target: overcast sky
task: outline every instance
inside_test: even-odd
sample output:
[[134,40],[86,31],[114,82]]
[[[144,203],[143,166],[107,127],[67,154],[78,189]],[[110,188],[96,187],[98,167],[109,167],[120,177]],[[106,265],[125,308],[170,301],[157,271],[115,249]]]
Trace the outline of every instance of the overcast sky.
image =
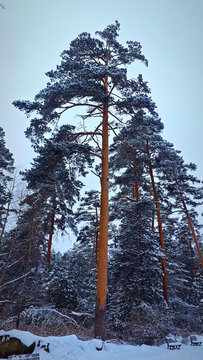
[[165,139],[173,143],[176,149],[181,150],[186,162],[195,162],[198,166],[197,176],[202,180],[203,170],[202,158],[203,126],[202,115],[203,91],[203,0],[100,0],[0,0],[5,9],[0,11],[0,86],[1,90],[0,103],[0,125],[5,130],[7,146],[14,155],[16,166],[21,168],[28,167],[33,155],[29,141],[25,139],[24,132],[29,123],[25,115],[11,105],[14,100],[32,100],[36,94],[46,85],[47,79],[44,73],[55,68],[60,62],[60,54],[78,34],[84,31],[92,34],[117,20],[121,23],[120,42],[124,43],[127,40],[135,40],[140,42],[143,48],[143,52],[149,63],[149,67],[145,68],[144,64],[137,64],[133,67],[134,77],[141,73],[150,86],[152,93],[152,99],[156,102],[159,114],[165,126],[163,135]]

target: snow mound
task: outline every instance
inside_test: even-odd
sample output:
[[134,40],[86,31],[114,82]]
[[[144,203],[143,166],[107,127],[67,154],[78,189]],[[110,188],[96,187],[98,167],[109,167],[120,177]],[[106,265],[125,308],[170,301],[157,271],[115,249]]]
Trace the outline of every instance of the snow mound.
[[[0,331],[0,335],[8,334],[13,337],[16,337],[22,341],[27,346],[35,341],[37,343],[40,339],[42,344],[50,343],[50,352],[48,353],[43,349],[39,349],[41,360],[117,360],[183,360],[199,360],[203,359],[203,346],[194,347],[190,345],[182,345],[180,350],[168,350],[165,343],[159,347],[155,346],[141,345],[143,346],[124,345],[107,342],[102,343],[102,341],[95,339],[87,341],[80,341],[75,335],[56,337],[57,336],[42,337],[34,335],[30,332],[17,330],[12,330],[7,332],[3,331]],[[203,336],[198,336],[198,340],[203,341]],[[96,350],[101,348],[103,346],[102,351]]]

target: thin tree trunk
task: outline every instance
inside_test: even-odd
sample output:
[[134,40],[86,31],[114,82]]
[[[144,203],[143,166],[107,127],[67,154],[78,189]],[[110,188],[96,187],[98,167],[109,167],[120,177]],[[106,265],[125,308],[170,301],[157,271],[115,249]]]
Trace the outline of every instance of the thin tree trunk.
[[50,264],[51,258],[51,250],[52,244],[53,232],[54,228],[55,216],[55,212],[53,212],[52,215],[51,219],[51,223],[49,235],[48,247],[47,254],[47,263]]
[[[9,266],[12,259],[12,252],[16,242],[17,229],[17,225],[14,233],[13,240],[13,241],[9,251],[8,258],[7,262],[4,268],[1,280],[0,281],[0,287],[2,286],[5,278],[6,272]],[[17,218],[16,223],[17,224],[21,214],[21,207],[22,209],[21,203],[20,205]]]
[[136,201],[139,201],[140,200],[139,191],[139,187],[137,182],[135,182],[135,193]]
[[193,267],[194,275],[197,280],[197,275],[195,263],[194,259],[194,255],[191,243],[191,240],[189,240],[189,246],[192,259]]
[[[135,188],[134,193],[134,197],[136,198],[136,202],[138,202],[140,200],[139,187],[138,183],[136,181],[134,184],[134,190]],[[137,211],[138,217],[141,222],[141,217],[140,208],[138,208]],[[142,231],[142,228],[140,224],[139,227],[139,235]]]
[[0,243],[2,239],[4,234],[8,219],[10,210],[10,208],[12,200],[13,197],[12,197],[14,190],[16,179],[16,172],[12,181],[12,187],[10,193],[9,192],[9,197],[7,207],[6,213],[2,229],[0,236]]
[[203,257],[201,253],[201,252],[196,236],[194,229],[189,213],[185,202],[182,196],[181,195],[181,200],[186,214],[190,230],[191,230],[193,237],[194,240],[197,248],[198,253],[202,267],[203,267]]
[[[117,278],[115,278],[114,283],[114,293],[116,293],[118,289],[118,283]],[[115,236],[114,246],[115,250],[117,247],[117,239]]]
[[[136,200],[137,203],[140,199],[139,188],[138,182],[136,181],[135,181],[134,186],[134,196]],[[137,208],[137,214],[139,221],[140,223],[141,221],[141,217],[140,208]],[[140,235],[142,231],[142,227],[139,223],[138,229],[139,235]],[[139,240],[140,251],[142,251],[142,243],[140,239]],[[140,260],[141,265],[143,262],[143,256],[141,253]],[[136,177],[136,168],[134,165],[134,173]]]
[[[97,292],[95,314],[95,326],[94,330],[96,338],[100,338],[105,341],[106,335],[106,310],[107,288],[107,273],[108,251],[108,237],[109,199],[109,166],[108,151],[109,153],[108,144],[108,103],[106,100],[103,104],[103,112],[102,135],[102,165],[101,188],[101,199],[100,222],[99,251],[98,258],[98,271]],[[104,86],[106,99],[108,95],[108,74],[105,77],[105,82]]]
[[154,209],[152,212],[152,231],[154,231]]
[[153,193],[156,209],[158,225],[160,240],[162,252],[163,252],[164,256],[161,261],[163,274],[163,288],[164,298],[168,303],[168,297],[167,278],[166,269],[165,250],[164,239],[162,225],[160,210],[157,192],[156,193],[156,188],[153,174],[153,170],[150,158],[149,144],[147,139],[147,152],[149,159],[149,168],[152,185],[153,189]]
[[181,268],[181,264],[179,263],[180,270],[179,271],[179,283],[180,281],[179,287],[179,291],[178,296],[181,300],[182,298],[182,275]]
[[10,194],[8,203],[6,213],[4,220],[4,221],[1,232],[0,237],[0,243],[2,239],[5,231],[6,225],[7,223],[10,210],[10,207],[12,199],[12,195]]
[[7,207],[6,214],[3,225],[0,237],[0,243],[4,235],[5,230],[7,223],[10,210],[11,203],[13,198],[14,189],[16,182],[16,171],[15,173],[12,181],[12,185],[11,190],[9,196],[8,203]]
[[96,251],[95,258],[96,264],[98,267],[98,254],[99,238],[99,226],[98,215],[98,211],[96,206],[96,245],[95,243],[96,247]]
[[93,242],[93,246],[92,251],[90,264],[92,265],[94,257],[94,253],[95,255],[95,264],[98,265],[98,241],[99,231],[98,224],[99,226],[98,219],[98,215],[97,206],[95,206],[96,223],[95,224],[95,240]]

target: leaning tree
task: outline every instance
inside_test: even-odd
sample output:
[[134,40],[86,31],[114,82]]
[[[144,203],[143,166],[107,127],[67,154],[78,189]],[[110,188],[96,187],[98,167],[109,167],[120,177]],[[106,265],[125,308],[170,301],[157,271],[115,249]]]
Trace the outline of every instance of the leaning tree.
[[[71,141],[91,141],[95,146],[91,154],[101,160],[101,194],[99,252],[98,259],[98,275],[95,320],[95,336],[105,339],[106,335],[105,316],[107,292],[107,269],[108,247],[108,232],[109,174],[109,132],[116,134],[119,127],[123,125],[126,116],[134,116],[137,111],[142,108],[148,113],[155,114],[155,105],[151,99],[146,84],[140,75],[137,79],[129,79],[127,75],[127,66],[138,60],[147,65],[147,61],[141,51],[141,43],[134,41],[128,41],[124,47],[117,40],[120,25],[117,21],[114,25],[107,26],[103,31],[96,32],[96,37],[92,37],[89,33],[84,32],[71,42],[69,49],[61,53],[62,61],[55,71],[50,71],[46,74],[50,79],[45,88],[36,95],[34,101],[15,101],[14,105],[25,112],[28,116],[33,113],[30,125],[26,132],[27,137],[33,142],[34,146],[45,138],[46,134],[53,130],[62,116],[70,110],[76,108],[81,109],[80,115],[83,121],[82,131],[78,132]],[[92,126],[86,121],[91,118]]]

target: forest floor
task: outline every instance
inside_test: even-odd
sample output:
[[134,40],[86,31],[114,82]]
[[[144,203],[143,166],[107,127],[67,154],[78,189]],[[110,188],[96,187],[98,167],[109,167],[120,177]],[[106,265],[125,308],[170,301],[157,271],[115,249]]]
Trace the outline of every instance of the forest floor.
[[[16,337],[22,341],[27,346],[35,341],[36,343],[41,339],[41,345],[49,343],[50,352],[47,352],[42,348],[36,351],[40,353],[40,360],[126,360],[184,360],[199,360],[203,359],[203,342],[201,346],[191,346],[188,342],[188,346],[183,343],[180,350],[168,350],[166,344],[159,346],[147,346],[149,345],[136,346],[124,344],[118,344],[108,341],[102,344],[100,340],[95,339],[87,341],[80,341],[75,335],[63,336],[55,336],[41,337],[26,331],[14,330],[4,332],[6,331],[1,330],[0,335],[8,334],[13,337]],[[203,336],[198,336],[199,341],[203,341]],[[102,351],[98,351],[97,348],[101,348],[103,344]]]

